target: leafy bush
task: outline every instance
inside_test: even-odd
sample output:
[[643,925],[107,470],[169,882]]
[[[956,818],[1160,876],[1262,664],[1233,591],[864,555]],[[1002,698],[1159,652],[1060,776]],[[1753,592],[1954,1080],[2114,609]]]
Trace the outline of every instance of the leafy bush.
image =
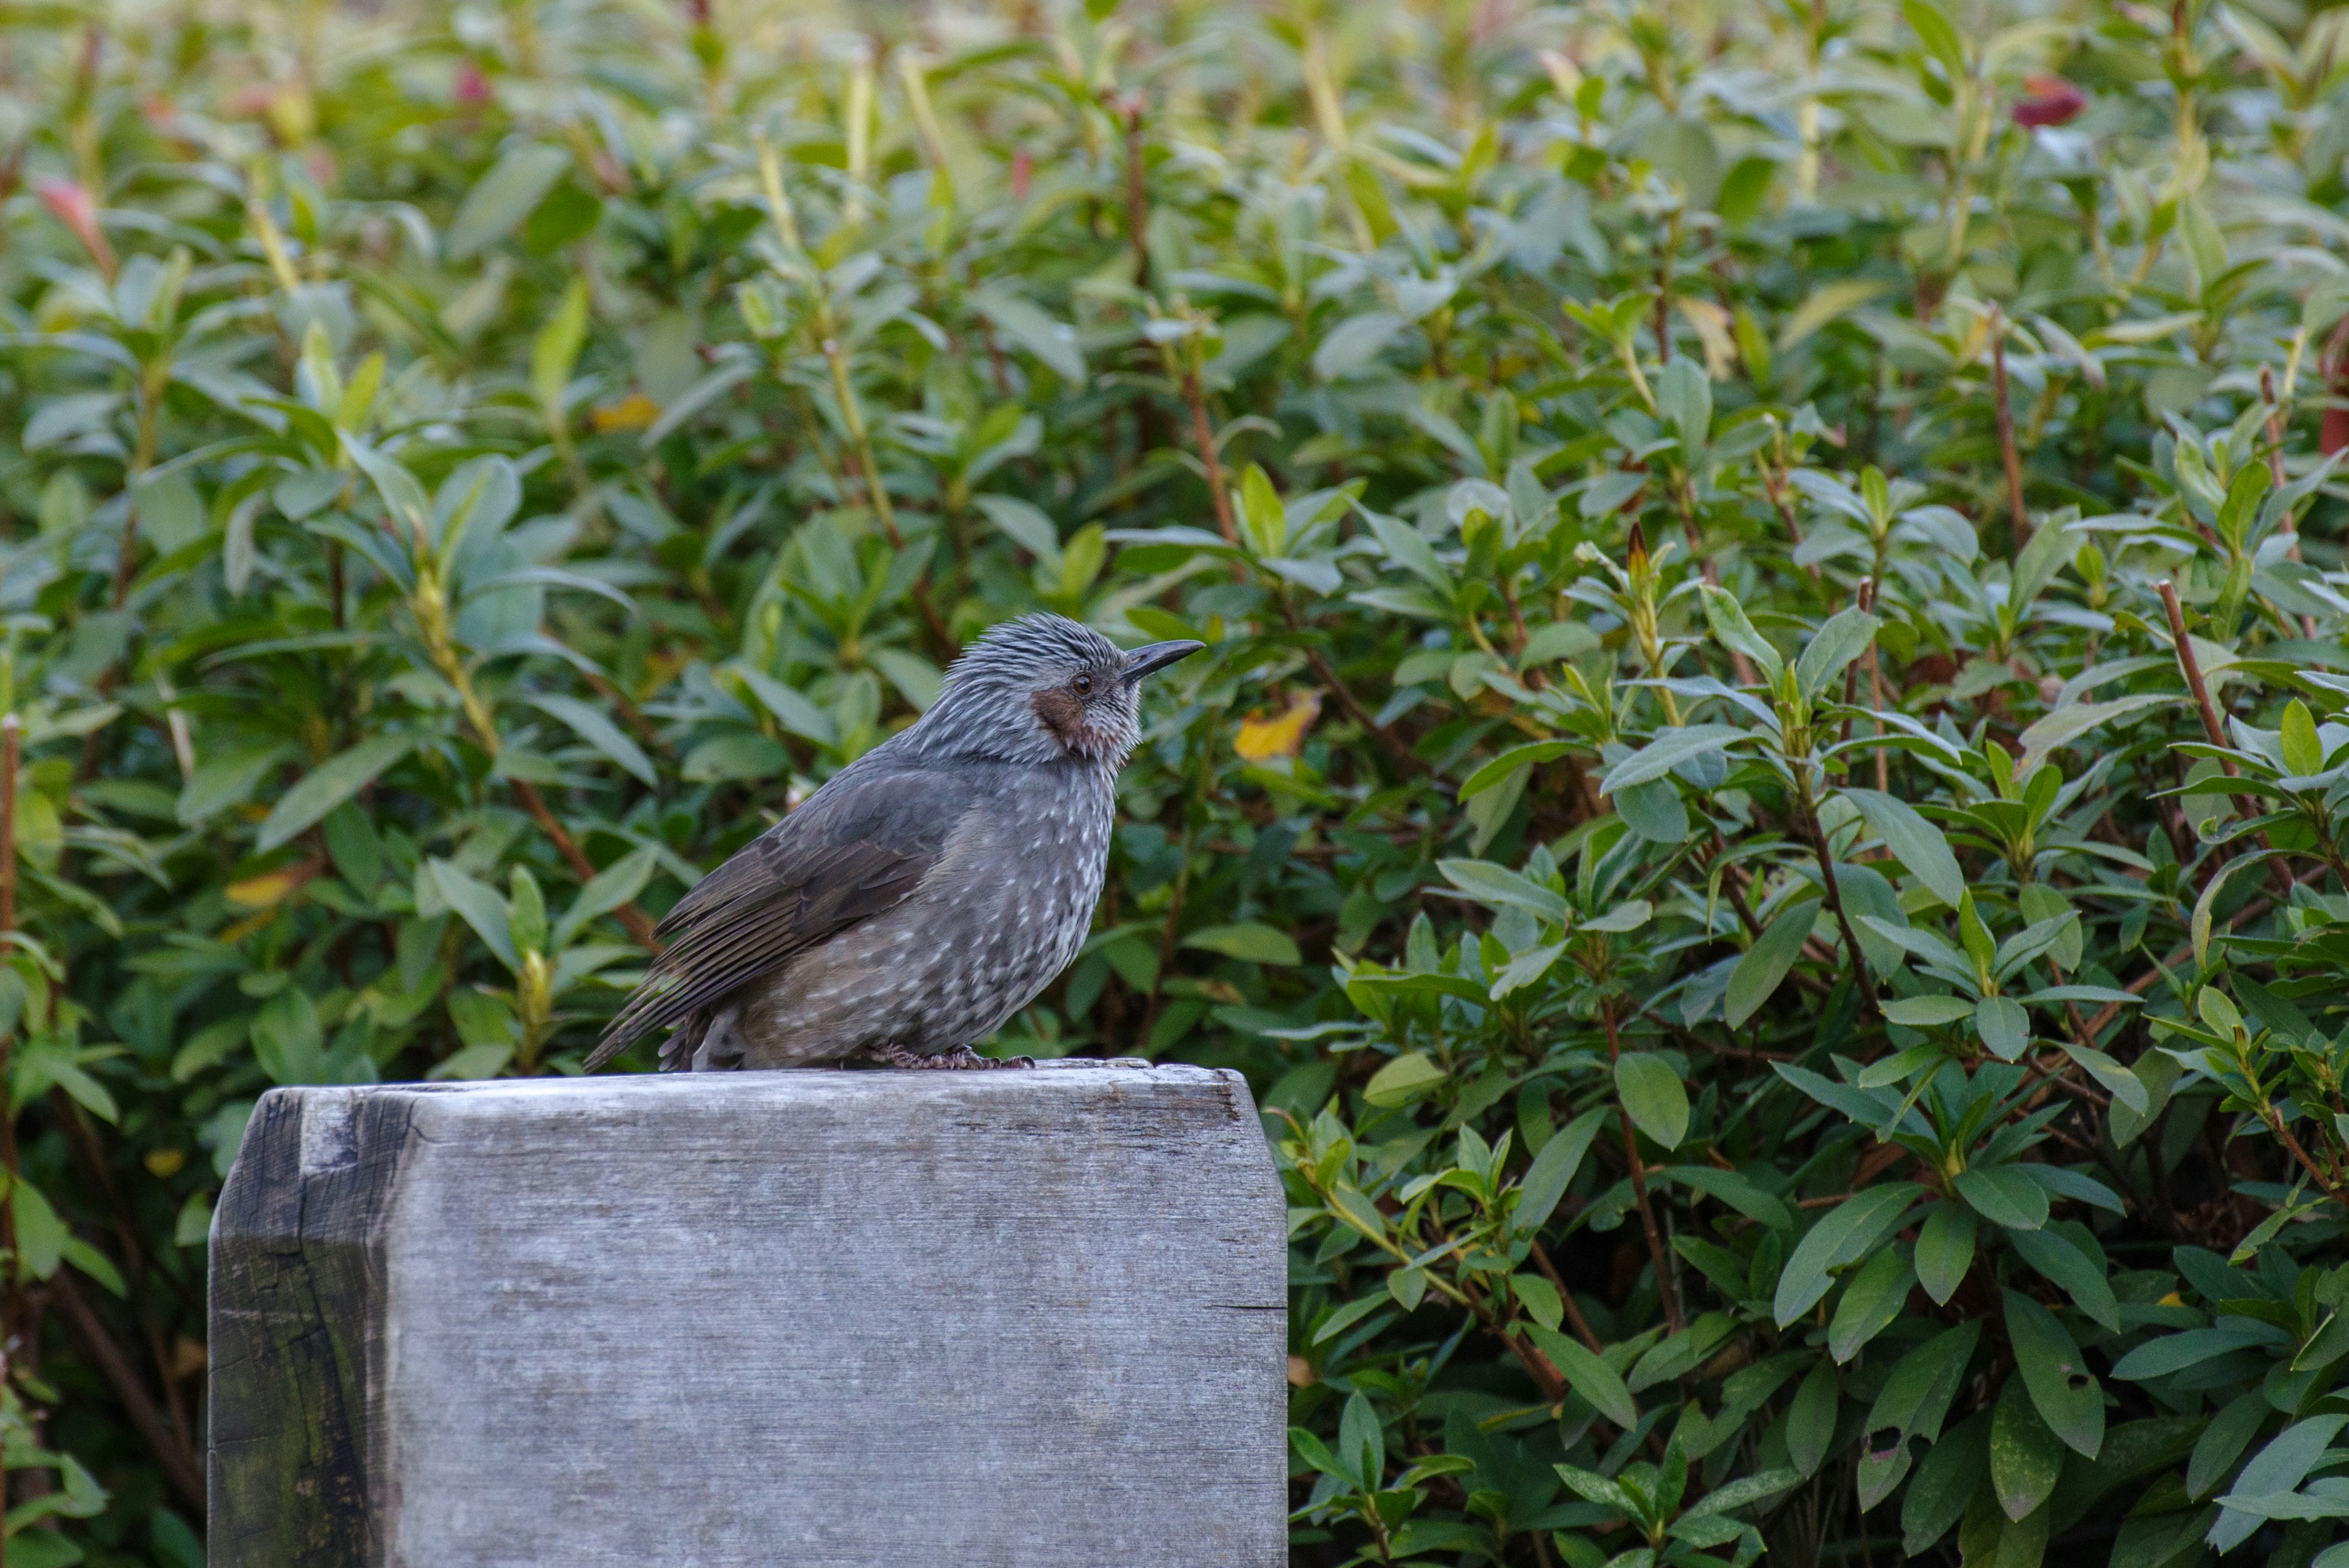
[[2341,12],[2256,6],[1614,6],[1110,5],[859,17],[885,36],[748,6],[19,7],[6,97],[1,705],[21,722],[0,1012],[8,1039],[10,1563],[199,1562],[202,1248],[210,1199],[267,1085],[574,1071],[680,889],[929,701],[952,653],[986,624],[1038,607],[1213,647],[1167,680],[1124,788],[1110,891],[1086,953],[996,1049],[1128,1052],[1242,1067],[1257,1085],[1290,1195],[1297,1560],[1704,1564],[1935,1556],[2018,1568],[2083,1549],[2149,1568],[2229,1553],[2309,1563],[2349,1520],[2349,1316],[2345,620],[2335,464],[2349,438]]

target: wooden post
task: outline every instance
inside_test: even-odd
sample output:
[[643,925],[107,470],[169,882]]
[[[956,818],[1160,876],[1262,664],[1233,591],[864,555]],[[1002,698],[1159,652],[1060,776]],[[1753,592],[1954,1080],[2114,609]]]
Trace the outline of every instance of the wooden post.
[[663,1563],[707,1568],[978,1563],[1045,1568],[1274,1568],[1286,1563],[1286,1210],[1259,1122],[1242,1080],[1230,1072],[1049,1064],[1034,1071],[758,1073],[271,1091],[259,1104],[217,1210],[212,1244],[211,1559],[215,1568],[466,1568],[531,1561],[588,1568]]

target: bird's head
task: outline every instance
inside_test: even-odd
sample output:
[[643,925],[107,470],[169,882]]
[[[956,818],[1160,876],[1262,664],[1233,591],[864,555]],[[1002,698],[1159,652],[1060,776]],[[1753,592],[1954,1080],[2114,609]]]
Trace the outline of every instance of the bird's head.
[[992,628],[968,647],[949,669],[939,698],[916,728],[924,747],[1032,764],[1073,760],[1120,765],[1139,740],[1139,691],[1143,679],[1206,646],[1194,640],[1166,641],[1123,651],[1099,632],[1061,616],[1034,615]]

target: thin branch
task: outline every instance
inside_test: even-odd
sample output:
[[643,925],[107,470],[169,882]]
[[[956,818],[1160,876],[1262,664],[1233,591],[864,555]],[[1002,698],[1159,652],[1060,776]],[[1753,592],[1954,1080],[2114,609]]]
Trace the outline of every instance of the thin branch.
[[88,1358],[112,1389],[138,1433],[154,1455],[167,1480],[201,1521],[206,1511],[207,1497],[202,1468],[191,1448],[182,1443],[138,1376],[131,1363],[75,1286],[69,1273],[62,1268],[47,1282],[47,1293],[59,1307]]
[[[1670,1259],[1655,1219],[1631,1118],[1619,1089],[1616,1097],[1624,1152],[1655,1274],[1658,1292],[1670,1333],[1678,1334],[1685,1326]],[[1614,1000],[1610,995],[1600,1002],[1600,1014],[1608,1038],[1610,1064],[1620,1059],[1620,1041],[1614,1009]]]
[[2002,311],[1993,306],[1992,312],[1993,388],[1996,425],[2003,465],[2008,505],[2013,524],[2014,550],[2019,554],[2029,540],[2032,531],[2024,507],[2023,474],[2010,401],[2004,348],[2007,322]]
[[[2171,580],[2164,579],[2157,584],[2173,639],[2174,650],[2198,708],[2207,739],[2213,747],[2227,749],[2230,747],[2187,630],[2178,597]],[[2288,900],[2294,882],[2290,868],[2280,860],[2271,858],[2267,865],[2283,897]],[[2247,822],[2261,815],[2249,796],[2238,794],[2231,796],[2237,809]],[[2230,779],[2240,778],[2240,770],[2230,756],[2221,755],[2219,759],[2222,773]],[[2258,834],[2259,843],[2272,851],[2272,845],[2263,828]]]
[[[593,879],[599,872],[562,823],[557,819],[533,784],[519,778],[509,781],[521,801],[583,884]],[[654,921],[631,900],[614,912],[637,943],[657,956],[663,951],[663,945],[655,934]]]

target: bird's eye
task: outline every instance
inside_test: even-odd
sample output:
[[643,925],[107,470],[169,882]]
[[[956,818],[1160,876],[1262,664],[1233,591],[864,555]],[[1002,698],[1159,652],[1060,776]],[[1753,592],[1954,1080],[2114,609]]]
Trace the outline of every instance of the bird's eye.
[[1086,673],[1080,673],[1073,679],[1072,690],[1081,696],[1090,695],[1093,687],[1093,681],[1092,676]]

